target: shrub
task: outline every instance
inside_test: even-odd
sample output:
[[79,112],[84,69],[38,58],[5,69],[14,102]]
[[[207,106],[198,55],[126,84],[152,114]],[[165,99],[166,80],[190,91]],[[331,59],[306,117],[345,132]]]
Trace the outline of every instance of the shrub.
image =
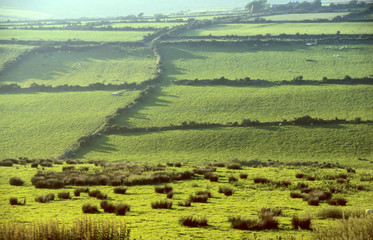
[[201,191],[197,191],[196,194],[197,195],[205,195],[209,198],[213,197],[212,196],[211,192],[208,190],[199,190]]
[[228,163],[227,165],[227,169],[233,169],[237,170],[241,169],[241,164],[239,163]]
[[173,191],[167,193],[167,197],[168,199],[172,199],[173,197]]
[[347,200],[346,199],[341,197],[342,198],[337,198],[336,200],[338,205],[341,206],[346,206]]
[[70,192],[62,192],[58,193],[58,198],[63,199],[71,199]]
[[210,182],[218,182],[219,176],[215,174],[211,174],[209,178]]
[[188,199],[184,201],[184,204],[183,202],[179,202],[178,205],[179,206],[187,207],[191,207],[191,203],[190,199]]
[[86,188],[79,188],[75,190],[77,190],[82,193],[82,192],[87,193],[89,193],[89,188],[85,187]]
[[54,200],[55,196],[53,193],[50,193],[50,194],[39,196],[35,198],[36,203],[37,202],[44,203]]
[[130,205],[128,204],[120,203],[122,204],[118,204],[115,208],[115,214],[120,216],[124,216],[126,213],[130,211]]
[[262,214],[259,216],[280,216],[282,213],[282,208],[272,208],[274,209],[268,208],[262,208],[260,213]]
[[207,223],[208,221],[206,217],[201,217],[199,218],[191,216],[186,216],[188,217],[183,217],[179,219],[179,223],[184,226],[193,227],[198,227],[205,226],[209,225]]
[[88,193],[90,197],[97,197],[100,193],[101,195],[101,191],[99,190],[91,190],[93,191],[89,191]]
[[269,215],[264,215],[258,219],[251,219],[240,217],[231,217],[230,216],[229,221],[231,224],[232,228],[243,230],[257,230],[274,229],[278,229],[278,220]]
[[356,173],[356,169],[355,171],[354,169],[350,167],[346,169],[347,173]]
[[273,218],[273,216],[269,215],[263,215],[259,220],[257,224],[253,230],[257,230],[274,229],[278,229],[278,225],[279,223],[277,219]]
[[16,197],[12,197],[9,199],[9,203],[12,205],[18,205],[19,201],[18,203],[18,198]]
[[311,181],[315,181],[315,177],[311,176],[309,176],[308,175],[307,180]]
[[112,203],[107,202],[109,201],[103,200],[105,201],[101,201],[100,205],[101,207],[104,211],[105,212],[110,213],[114,213],[115,211],[116,206]]
[[122,182],[120,178],[115,178],[117,179],[112,179],[110,183],[111,185],[112,186],[119,186],[123,183]]
[[239,180],[235,177],[233,176],[232,176],[230,176],[228,180],[230,181],[228,182],[235,182]]
[[291,198],[302,198],[306,196],[302,194],[297,192],[291,192],[290,195]]
[[117,187],[115,188],[114,189],[114,193],[119,194],[125,194],[127,190],[127,187]]
[[247,179],[248,175],[247,173],[240,173],[240,178],[243,179]]
[[207,203],[208,197],[209,199],[208,195],[190,195],[189,200],[192,202]]
[[256,184],[260,183],[261,184],[265,184],[270,183],[270,180],[267,179],[263,177],[257,177],[255,178],[254,179],[254,183]]
[[225,164],[221,162],[218,162],[211,164],[215,167],[225,167]]
[[33,168],[37,168],[39,164],[35,162],[31,164],[32,169]]
[[79,197],[81,192],[77,189],[74,190],[74,195],[75,197]]
[[172,201],[166,200],[161,200],[159,201],[153,202],[151,203],[151,207],[154,209],[170,209],[172,206]]
[[21,178],[17,177],[11,177],[9,181],[10,185],[17,186],[21,186],[25,183],[24,182]]
[[282,182],[281,180],[281,185],[285,187],[287,187],[291,185],[291,181],[289,180],[283,180]]
[[308,205],[317,206],[319,206],[319,200],[314,198],[312,198],[308,200]]
[[234,191],[233,188],[229,187],[222,187],[220,186],[218,191],[219,193],[223,193],[224,195],[229,196],[233,195]]
[[356,186],[356,189],[360,191],[364,190],[364,186],[360,184]]
[[302,173],[298,173],[294,176],[296,176],[296,178],[303,178],[304,176],[304,174]]
[[309,216],[305,216],[307,217],[300,218],[297,216],[293,216],[292,221],[292,225],[294,229],[300,229],[307,230],[311,230],[311,226],[310,228],[311,222],[311,217]]
[[353,217],[360,217],[365,216],[365,214],[364,210],[357,210],[359,209],[344,210],[344,211],[340,208],[334,207],[330,207],[332,208],[324,208],[320,210],[317,212],[317,216],[321,218],[330,218],[339,219]]
[[227,220],[231,223],[232,228],[237,229],[243,230],[247,230],[251,229],[257,224],[257,220],[250,219],[241,217],[231,217]]
[[182,164],[180,163],[175,163],[175,165],[173,166],[178,167],[182,167]]
[[83,213],[88,213],[90,214],[97,213],[99,212],[97,206],[93,205],[89,203],[87,203],[83,205],[82,208]]
[[97,194],[96,198],[102,200],[107,199],[108,195],[107,197],[107,194],[101,193],[101,192]]

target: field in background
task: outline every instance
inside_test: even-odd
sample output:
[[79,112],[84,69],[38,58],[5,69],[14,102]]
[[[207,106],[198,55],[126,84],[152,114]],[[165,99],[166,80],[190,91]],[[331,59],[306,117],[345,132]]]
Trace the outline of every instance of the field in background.
[[143,37],[153,32],[145,31],[114,31],[110,32],[102,31],[90,31],[52,30],[47,31],[45,30],[0,30],[0,40],[10,40],[12,39],[37,41],[41,40],[46,41],[60,41],[77,40],[81,41],[102,42],[120,42],[141,41]]
[[165,71],[169,79],[174,80],[187,79],[192,80],[197,79],[206,79],[219,78],[223,76],[230,79],[249,77],[253,79],[276,80],[290,80],[298,76],[302,76],[308,80],[322,80],[323,77],[332,78],[343,78],[347,75],[354,77],[365,77],[373,74],[372,70],[373,62],[372,56],[373,52],[373,46],[368,44],[338,44],[334,45],[326,44],[319,44],[315,46],[307,46],[303,44],[233,44],[228,43],[225,45],[218,46],[212,45],[191,45],[181,44],[170,46],[162,46],[161,49],[164,60]]
[[338,30],[342,34],[372,34],[373,32],[372,23],[368,22],[344,22],[338,23],[334,22],[332,23],[273,23],[251,24],[218,24],[212,25],[199,29],[192,29],[181,35],[184,36],[205,36],[209,35],[218,36],[234,35],[241,36],[250,36],[272,34],[270,35],[291,34],[336,34]]
[[150,49],[138,47],[129,47],[110,45],[105,46],[93,47],[86,50],[56,50],[52,52],[42,53],[36,53],[26,59],[16,67],[1,76],[0,84],[16,83],[22,86],[27,87],[34,83],[54,86],[67,84],[72,85],[88,86],[90,84],[99,82],[102,83],[120,84],[124,82],[131,83],[140,83],[152,77],[155,67],[155,62],[153,54]]
[[275,15],[263,17],[264,19],[274,21],[297,21],[310,20],[325,19],[332,20],[334,17],[339,16],[343,17],[344,16],[350,13],[348,12],[334,12],[332,13],[312,13],[292,14],[287,14]]
[[10,44],[0,44],[0,56],[1,54],[0,63],[0,71],[3,70],[4,66],[5,63],[14,60],[26,51],[34,48],[33,46]]
[[157,97],[150,98],[135,110],[122,116],[118,121],[118,125],[132,128],[137,127],[162,127],[171,125],[179,125],[185,121],[205,122],[226,124],[228,122],[240,122],[244,119],[257,120],[261,122],[282,121],[283,119],[290,120],[308,115],[314,118],[319,118],[331,120],[335,118],[353,120],[358,117],[364,120],[373,119],[373,87],[369,85],[348,86],[344,85],[323,85],[321,86],[278,86],[268,87],[254,86],[240,87],[218,86],[171,86],[163,88]]
[[372,159],[373,155],[371,147],[373,143],[372,137],[373,129],[371,123],[361,125],[337,125],[315,126],[274,126],[239,128],[218,128],[194,130],[179,130],[143,133],[134,133],[109,135],[103,136],[94,141],[90,146],[79,153],[76,158],[91,159],[106,159],[111,161],[126,160],[134,162],[158,162],[177,161],[201,164],[215,160],[225,161],[231,158],[248,159],[260,159],[264,160],[269,159],[284,161],[307,161],[338,162],[343,165],[354,166],[361,166],[366,164],[357,160],[358,157]]
[[0,113],[2,117],[0,119],[0,159],[11,157],[18,157],[27,156],[33,158],[41,157],[39,158],[58,157],[68,148],[80,137],[91,133],[101,127],[107,115],[113,114],[117,108],[125,106],[129,102],[133,100],[137,95],[139,91],[123,91],[123,96],[112,96],[110,91],[93,91],[91,92],[72,92],[50,93],[29,93],[23,94],[19,93],[9,94],[4,93],[0,94]]

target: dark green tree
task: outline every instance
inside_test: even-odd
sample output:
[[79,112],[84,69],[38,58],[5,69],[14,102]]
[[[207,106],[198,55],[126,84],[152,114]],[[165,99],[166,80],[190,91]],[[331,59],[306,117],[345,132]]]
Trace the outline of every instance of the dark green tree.
[[269,8],[271,4],[267,3],[267,0],[254,0],[246,5],[245,8],[246,10],[254,12],[254,13],[263,12]]

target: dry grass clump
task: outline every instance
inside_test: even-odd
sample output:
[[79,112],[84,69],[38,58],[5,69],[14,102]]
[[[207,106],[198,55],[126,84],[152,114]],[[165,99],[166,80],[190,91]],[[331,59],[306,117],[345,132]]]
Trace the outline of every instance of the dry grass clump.
[[26,199],[25,197],[23,202],[17,200],[19,199],[16,197],[10,197],[9,201],[10,205],[25,205],[26,203]]
[[91,214],[98,213],[99,211],[97,207],[98,206],[92,205],[94,204],[86,203],[88,204],[84,204],[82,207],[82,209],[83,213],[87,213]]
[[156,193],[166,193],[166,194],[172,191],[173,191],[173,187],[169,185],[164,185],[166,186],[155,186],[154,189]]
[[67,191],[58,193],[58,198],[63,199],[71,199],[70,192],[65,192]]
[[231,224],[232,228],[236,229],[245,230],[261,230],[274,229],[278,229],[278,225],[279,223],[277,219],[270,215],[263,215],[258,219],[252,219],[241,217],[231,217],[228,219]]
[[208,221],[206,217],[200,217],[186,216],[188,217],[184,217],[180,218],[179,223],[184,226],[193,227],[199,227],[206,226],[208,225]]
[[365,216],[365,212],[364,210],[356,209],[343,210],[343,209],[336,207],[328,207],[330,208],[325,208],[321,209],[317,212],[317,216],[321,218],[331,218],[338,219],[354,217],[360,217]]
[[248,173],[240,173],[240,178],[243,179],[247,179],[248,175]]
[[180,202],[179,201],[178,206],[188,207],[191,207],[191,203],[190,199],[186,199],[184,202]]
[[230,187],[222,186],[220,186],[218,191],[219,193],[223,193],[225,196],[229,196],[233,195],[234,191],[234,189]]
[[126,187],[117,187],[115,188],[114,189],[114,193],[119,194],[125,194],[128,188]]
[[52,193],[51,192],[50,194],[39,196],[35,198],[36,203],[37,202],[44,203],[51,201],[55,199],[55,195]]
[[166,200],[159,200],[161,201],[156,201],[151,203],[151,207],[154,209],[168,209],[172,208],[172,201]]
[[326,226],[315,226],[313,234],[313,239],[324,240],[343,240],[347,239],[352,240],[373,239],[373,215],[367,215],[369,216],[359,218],[357,217],[353,217],[346,219],[335,220]]
[[292,221],[292,225],[294,229],[300,229],[307,230],[311,230],[311,218],[310,216],[306,216],[301,218],[297,216],[293,216]]
[[124,220],[115,219],[97,220],[93,218],[84,217],[74,220],[73,224],[59,224],[58,219],[53,220],[49,220],[45,222],[40,221],[36,221],[29,224],[16,223],[12,222],[4,222],[0,223],[0,239],[5,240],[30,240],[47,239],[70,240],[92,239],[99,240],[109,239],[118,240],[129,240],[129,231],[128,231]]
[[123,203],[119,204],[116,206],[114,211],[116,215],[123,216],[128,212],[130,211],[130,205],[128,204]]
[[17,186],[21,186],[25,183],[24,182],[21,178],[17,177],[11,177],[9,181],[10,185]]

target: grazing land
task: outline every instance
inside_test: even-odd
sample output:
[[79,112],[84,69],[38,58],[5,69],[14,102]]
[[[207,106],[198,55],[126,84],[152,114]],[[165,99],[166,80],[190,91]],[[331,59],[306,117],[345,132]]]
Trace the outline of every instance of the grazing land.
[[155,67],[155,60],[153,54],[150,49],[141,47],[129,47],[117,45],[104,45],[106,46],[92,47],[84,49],[57,50],[33,55],[29,57],[16,67],[2,75],[0,84],[5,84],[16,83],[24,87],[28,87],[33,83],[49,85],[55,86],[64,84],[86,86],[98,82],[108,84],[119,84],[124,82],[131,83],[140,83],[152,77]]
[[316,46],[307,46],[304,44],[272,44],[268,45],[264,44],[240,44],[228,43],[225,45],[191,45],[181,44],[170,46],[162,46],[161,50],[165,60],[164,64],[167,77],[171,80],[189,79],[190,80],[219,78],[223,76],[230,79],[249,77],[252,79],[277,80],[290,80],[298,76],[303,76],[304,79],[311,80],[322,80],[323,77],[332,78],[343,78],[347,75],[354,77],[364,77],[372,75],[373,57],[373,47],[369,44],[339,44],[335,45],[325,44],[320,44]]
[[69,40],[73,40],[95,42],[120,42],[141,41],[143,37],[150,33],[147,31],[90,31],[68,30],[8,30],[0,30],[0,40],[9,40],[13,39],[22,40],[37,41],[41,40],[46,41],[51,41],[64,42]]
[[288,120],[308,115],[314,118],[331,119],[335,118],[353,120],[358,117],[364,120],[373,119],[373,87],[369,85],[359,85],[351,86],[347,85],[295,86],[281,85],[283,86],[255,86],[241,87],[219,86],[171,86],[163,88],[159,95],[148,99],[134,111],[123,115],[116,124],[132,128],[137,127],[162,127],[171,125],[179,125],[185,121],[192,121],[200,123],[205,122],[225,124],[229,122],[240,122],[244,119],[257,120],[261,122],[268,122]]
[[149,27],[158,28],[162,28],[169,27],[169,28],[186,24],[185,22],[143,22],[141,23],[113,23],[106,26],[111,26],[114,28],[132,27],[133,28],[145,28]]
[[296,14],[287,14],[275,15],[264,17],[263,18],[267,20],[276,21],[300,21],[309,20],[326,19],[331,20],[336,17],[339,16],[343,17],[344,16],[350,13],[348,12],[334,12],[332,13],[321,13],[315,14],[317,13],[312,13],[306,14],[308,13]]
[[365,162],[358,162],[357,157],[372,159],[373,153],[371,148],[373,141],[371,137],[373,129],[371,124],[349,125],[305,126],[268,126],[241,128],[220,128],[189,130],[179,130],[143,133],[135,133],[108,135],[103,136],[92,142],[90,146],[77,155],[77,158],[92,159],[106,159],[111,161],[126,160],[132,161],[153,162],[181,161],[202,164],[213,160],[224,161],[230,158],[251,159],[272,159],[284,161],[315,161],[338,162],[345,165],[360,166]]
[[342,34],[372,34],[373,32],[372,24],[369,22],[343,22],[341,23],[272,23],[250,24],[215,24],[199,29],[192,29],[181,35],[186,36],[209,36],[207,35],[220,36],[232,35],[243,36],[250,36],[272,34],[270,35],[291,34],[330,34],[336,34],[338,30]]
[[1,56],[0,61],[0,71],[4,69],[4,64],[10,61],[13,61],[22,54],[28,50],[30,50],[34,48],[33,46],[9,44],[0,44],[0,52]]
[[4,93],[0,94],[0,158],[29,156],[34,158],[58,157],[76,141],[80,137],[94,132],[102,126],[106,116],[114,113],[118,107],[122,107],[134,99],[137,95],[139,91],[123,91],[123,96],[112,96],[110,91],[93,91],[91,92],[72,92],[50,93],[8,94]]

